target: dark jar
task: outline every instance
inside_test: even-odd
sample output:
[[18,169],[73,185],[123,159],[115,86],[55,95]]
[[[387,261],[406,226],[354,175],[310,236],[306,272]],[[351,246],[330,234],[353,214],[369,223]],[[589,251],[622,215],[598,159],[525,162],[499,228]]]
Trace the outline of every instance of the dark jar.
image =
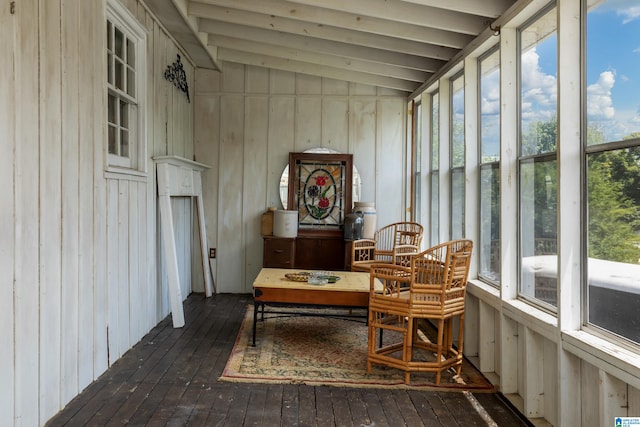
[[362,238],[362,234],[364,225],[364,214],[360,212],[353,212],[346,215],[344,222],[344,240],[357,240]]

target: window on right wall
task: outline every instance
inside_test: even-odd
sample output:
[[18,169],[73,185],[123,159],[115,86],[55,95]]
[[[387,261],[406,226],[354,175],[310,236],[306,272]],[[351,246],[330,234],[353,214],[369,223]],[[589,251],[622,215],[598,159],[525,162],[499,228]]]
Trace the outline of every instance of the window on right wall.
[[479,267],[478,274],[481,279],[496,286],[500,283],[501,262],[500,255],[500,144],[500,54],[499,49],[493,49],[479,59],[479,145],[480,157],[479,161],[480,175],[479,191],[480,197],[480,204]]
[[587,324],[640,344],[640,210],[640,103],[637,98],[640,93],[640,18],[633,4],[612,0],[588,0],[586,4],[585,71],[585,127],[586,213],[586,310]]
[[430,94],[430,147],[430,199],[429,203],[430,207],[430,222],[429,226],[430,246],[434,246],[438,244],[440,240],[439,231],[439,143],[439,92],[434,92]]
[[464,83],[464,74],[460,73],[451,79],[451,104],[450,102],[451,109],[450,113],[451,121],[450,144],[451,195],[451,226],[450,235],[452,239],[462,239],[465,235],[464,215],[465,211],[465,114],[464,102],[465,100]]
[[555,312],[557,305],[557,195],[558,172],[556,156],[557,134],[557,9],[553,7],[547,9],[523,26],[518,33],[518,40],[520,55],[519,69],[520,85],[520,123],[518,167],[519,189],[519,229],[520,273],[519,296]]

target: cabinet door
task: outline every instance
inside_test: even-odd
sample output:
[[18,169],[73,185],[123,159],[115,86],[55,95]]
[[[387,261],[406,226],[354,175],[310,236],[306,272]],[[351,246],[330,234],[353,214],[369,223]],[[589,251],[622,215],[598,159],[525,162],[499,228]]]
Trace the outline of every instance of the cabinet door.
[[295,262],[295,239],[291,238],[264,237],[263,263],[263,267],[270,268],[294,268]]
[[343,270],[345,261],[344,254],[344,241],[342,237],[303,237],[299,236],[296,240],[296,260],[295,262],[296,268],[305,269],[332,270]]

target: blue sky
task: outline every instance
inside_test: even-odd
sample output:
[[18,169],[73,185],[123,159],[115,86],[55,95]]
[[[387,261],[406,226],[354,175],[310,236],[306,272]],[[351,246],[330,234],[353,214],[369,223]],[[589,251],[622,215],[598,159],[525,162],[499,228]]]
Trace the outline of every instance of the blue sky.
[[[609,141],[619,140],[633,132],[640,132],[640,0],[612,0],[602,1],[592,0],[597,6],[589,11],[587,27],[587,112],[589,124],[596,125],[602,130]],[[557,111],[557,36],[553,34],[522,54],[522,114],[525,121],[546,121]],[[493,77],[486,80],[487,87],[482,99],[482,112],[486,115],[497,114],[499,105],[499,91],[492,90],[491,86],[498,86],[498,79]],[[491,130],[484,137],[494,140],[485,154],[498,154],[498,134]],[[555,16],[550,16],[551,23],[555,21]],[[544,24],[540,23],[539,27],[544,29]]]
[[588,116],[590,122],[599,124],[605,132],[609,140],[618,140],[633,132],[640,132],[640,2],[636,0],[610,0],[589,12],[587,28],[587,58]]

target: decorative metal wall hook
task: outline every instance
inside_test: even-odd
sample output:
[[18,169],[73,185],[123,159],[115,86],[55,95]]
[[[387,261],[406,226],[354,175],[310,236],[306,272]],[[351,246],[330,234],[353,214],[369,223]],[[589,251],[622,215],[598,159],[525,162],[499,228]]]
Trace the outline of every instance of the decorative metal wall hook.
[[491,31],[492,31],[494,36],[499,36],[501,31],[501,27],[502,26],[498,25],[494,27],[491,22],[490,24],[489,22],[489,27]]
[[189,91],[186,76],[181,59],[180,55],[177,53],[177,60],[172,64],[168,65],[164,72],[164,78],[170,82],[171,82],[182,91],[185,93],[188,101],[190,103]]

